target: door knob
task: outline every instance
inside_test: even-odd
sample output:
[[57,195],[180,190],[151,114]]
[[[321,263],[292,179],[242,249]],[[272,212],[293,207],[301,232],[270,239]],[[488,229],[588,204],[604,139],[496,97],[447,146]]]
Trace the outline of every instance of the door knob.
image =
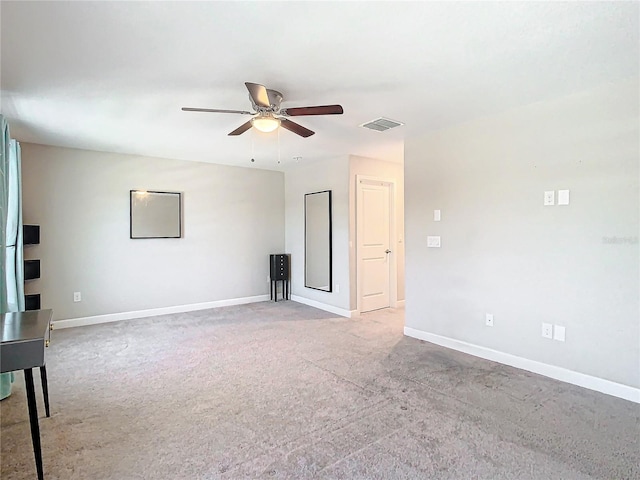
[[386,255],[387,254],[391,253],[391,250],[387,249],[388,250],[385,250]]

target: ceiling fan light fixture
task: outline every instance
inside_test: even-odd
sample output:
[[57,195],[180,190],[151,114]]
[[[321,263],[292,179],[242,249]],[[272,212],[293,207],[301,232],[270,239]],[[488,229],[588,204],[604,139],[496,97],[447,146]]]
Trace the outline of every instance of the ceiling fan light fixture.
[[280,119],[276,118],[272,116],[267,115],[265,116],[258,116],[251,119],[251,123],[253,127],[262,132],[267,133],[275,131],[279,127],[281,123]]

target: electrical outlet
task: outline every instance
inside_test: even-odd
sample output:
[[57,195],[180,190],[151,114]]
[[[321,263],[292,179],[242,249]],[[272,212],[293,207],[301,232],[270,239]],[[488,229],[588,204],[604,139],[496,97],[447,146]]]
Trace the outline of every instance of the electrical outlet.
[[493,314],[488,314],[487,312],[486,317],[486,326],[488,326],[493,327],[494,323],[493,322]]
[[339,284],[335,284],[335,289],[336,293],[340,293],[340,286]]
[[270,281],[270,277],[271,276],[267,275],[267,280],[266,280],[268,284]]
[[547,206],[551,206],[555,205],[555,191],[545,191],[544,194],[544,205]]
[[549,338],[549,339],[553,338],[553,325],[548,323],[543,323],[542,326],[542,336],[545,338]]
[[73,301],[76,302],[81,302],[81,292],[74,292],[73,295]]

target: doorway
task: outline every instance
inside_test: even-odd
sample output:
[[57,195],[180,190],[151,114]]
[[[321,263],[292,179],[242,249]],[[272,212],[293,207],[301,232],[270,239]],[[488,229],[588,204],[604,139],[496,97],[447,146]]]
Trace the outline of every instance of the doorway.
[[393,181],[361,176],[357,176],[356,202],[357,278],[357,296],[358,312],[363,313],[395,306],[397,297],[397,262],[394,250],[395,243],[395,185]]

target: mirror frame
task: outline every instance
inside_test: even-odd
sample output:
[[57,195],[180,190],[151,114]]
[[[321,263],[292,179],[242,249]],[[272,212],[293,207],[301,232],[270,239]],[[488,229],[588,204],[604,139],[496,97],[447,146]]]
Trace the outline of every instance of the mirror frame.
[[[332,261],[332,190],[324,190],[305,194],[304,205],[304,259],[305,263],[304,276],[305,288],[308,288],[329,293],[333,291],[333,287],[332,272],[333,268]],[[307,285],[307,252],[308,248],[307,231],[307,196],[322,194],[324,193],[328,194],[328,243],[329,281],[328,289],[319,288]]]
[[[170,238],[182,238],[182,192],[153,191],[149,190],[130,190],[130,239],[147,239]],[[133,228],[134,216],[134,206],[133,204],[134,194],[145,191],[148,194],[158,194],[176,196],[178,201],[178,218],[171,219],[172,223],[177,221],[178,231],[178,236],[134,236]],[[144,210],[136,211],[136,215],[144,214]]]

